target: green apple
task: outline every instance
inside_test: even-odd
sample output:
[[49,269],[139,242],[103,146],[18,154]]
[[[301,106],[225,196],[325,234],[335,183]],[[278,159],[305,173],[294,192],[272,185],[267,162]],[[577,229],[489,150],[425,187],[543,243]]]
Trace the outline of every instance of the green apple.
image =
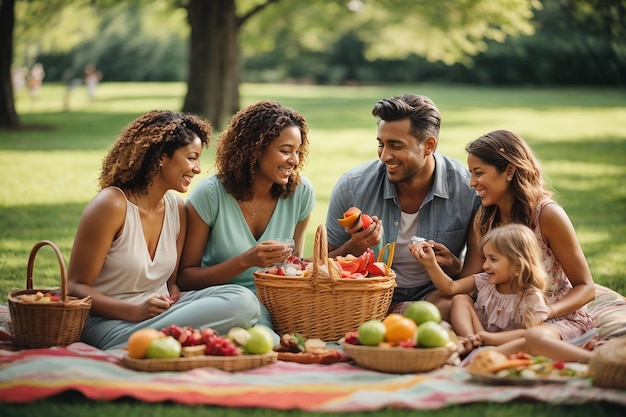
[[181,343],[172,336],[166,336],[168,337],[160,338],[156,339],[151,342],[146,353],[146,357],[152,359],[177,358],[181,356],[182,348]]
[[450,336],[448,330],[443,326],[441,324],[434,321],[427,321],[418,326],[417,341],[418,347],[429,348],[436,348],[445,346],[450,340]]
[[246,330],[251,335],[244,347],[245,352],[251,354],[266,354],[273,350],[274,345],[272,331],[268,327],[258,324]]
[[423,323],[427,321],[433,321],[437,323],[440,323],[442,319],[441,314],[438,308],[434,304],[427,301],[421,300],[412,303],[404,312],[404,316],[411,319],[419,326]]
[[385,333],[386,329],[384,324],[381,320],[373,319],[361,324],[358,329],[358,339],[361,344],[367,346],[376,346],[383,342],[385,337]]

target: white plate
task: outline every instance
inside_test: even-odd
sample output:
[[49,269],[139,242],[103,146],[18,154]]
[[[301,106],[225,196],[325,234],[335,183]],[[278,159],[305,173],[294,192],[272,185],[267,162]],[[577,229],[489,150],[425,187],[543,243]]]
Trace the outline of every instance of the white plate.
[[[554,384],[554,383],[561,384],[573,382],[587,381],[590,378],[579,376],[569,377],[565,376],[527,378],[519,377],[505,377],[493,375],[478,374],[476,373],[468,372],[474,381],[492,385],[523,385]],[[566,363],[566,368],[582,372],[586,372],[588,368],[586,364],[576,363]]]

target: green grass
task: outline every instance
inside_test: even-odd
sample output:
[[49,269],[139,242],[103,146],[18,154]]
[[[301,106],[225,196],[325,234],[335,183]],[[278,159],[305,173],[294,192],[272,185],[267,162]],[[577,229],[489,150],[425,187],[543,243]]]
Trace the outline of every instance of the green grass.
[[[439,148],[441,152],[465,161],[464,144],[490,130],[505,128],[521,134],[536,151],[561,203],[570,216],[596,281],[626,294],[626,178],[626,95],[621,90],[581,88],[489,88],[465,86],[409,85],[354,87],[259,85],[244,84],[241,89],[243,105],[263,99],[275,99],[302,112],[309,122],[311,146],[309,162],[304,172],[315,186],[317,201],[307,235],[306,255],[311,255],[315,227],[324,221],[332,186],[343,172],[360,163],[376,157],[376,126],[370,112],[374,103],[381,98],[405,92],[427,94],[439,105],[443,120]],[[96,183],[102,158],[120,130],[140,113],[156,108],[181,109],[185,88],[181,83],[104,83],[98,89],[96,102],[88,103],[83,89],[74,90],[71,111],[62,111],[63,85],[44,85],[39,102],[31,103],[25,91],[17,93],[17,106],[23,123],[29,128],[19,132],[0,131],[0,295],[3,300],[11,289],[25,287],[26,266],[30,250],[38,240],[49,239],[57,243],[68,261],[74,234],[81,211],[96,192]],[[3,412],[58,415],[67,413],[105,415],[200,415],[259,416],[263,415],[290,416],[299,412],[226,409],[169,405],[150,405],[131,402],[98,403],[65,396],[57,400],[47,400],[28,405],[3,406]],[[610,406],[593,404],[576,407],[558,407],[521,402],[509,404],[488,404],[449,408],[429,414],[448,417],[459,415],[516,415],[591,414],[606,415]],[[58,265],[50,250],[41,249],[35,265],[35,286],[59,285]],[[213,145],[202,157],[203,177],[211,175],[214,150]],[[397,416],[400,412],[386,409],[375,414]]]

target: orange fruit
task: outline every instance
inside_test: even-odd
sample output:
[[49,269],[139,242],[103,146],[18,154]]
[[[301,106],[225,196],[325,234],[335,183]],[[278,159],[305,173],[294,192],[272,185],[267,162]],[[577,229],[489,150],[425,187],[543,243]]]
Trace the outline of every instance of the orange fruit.
[[355,226],[358,221],[361,215],[361,211],[356,207],[350,207],[347,211],[343,213],[343,218],[337,220],[340,225],[345,228]]
[[165,337],[164,333],[158,330],[151,328],[145,328],[136,331],[130,335],[127,347],[128,355],[130,358],[139,359],[145,358],[149,347],[154,340]]
[[393,313],[386,317],[383,321],[386,330],[385,333],[385,340],[391,344],[395,345],[408,340],[414,340],[417,332],[417,326],[414,321],[400,314]]

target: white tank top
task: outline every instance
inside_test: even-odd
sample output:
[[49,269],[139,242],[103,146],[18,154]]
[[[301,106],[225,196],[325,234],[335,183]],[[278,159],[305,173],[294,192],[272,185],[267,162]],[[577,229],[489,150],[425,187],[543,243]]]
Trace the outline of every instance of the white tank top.
[[[144,236],[138,207],[126,199],[127,203],[125,221],[121,234],[112,244],[101,271],[94,285],[94,289],[114,298],[135,303],[139,303],[157,294],[168,296],[167,282],[176,267],[177,259],[176,240],[180,230],[180,220],[176,195],[167,192],[164,197],[165,205],[165,214],[162,228],[155,254],[154,260],[151,259]],[[123,193],[121,189],[113,187],[117,189]]]

